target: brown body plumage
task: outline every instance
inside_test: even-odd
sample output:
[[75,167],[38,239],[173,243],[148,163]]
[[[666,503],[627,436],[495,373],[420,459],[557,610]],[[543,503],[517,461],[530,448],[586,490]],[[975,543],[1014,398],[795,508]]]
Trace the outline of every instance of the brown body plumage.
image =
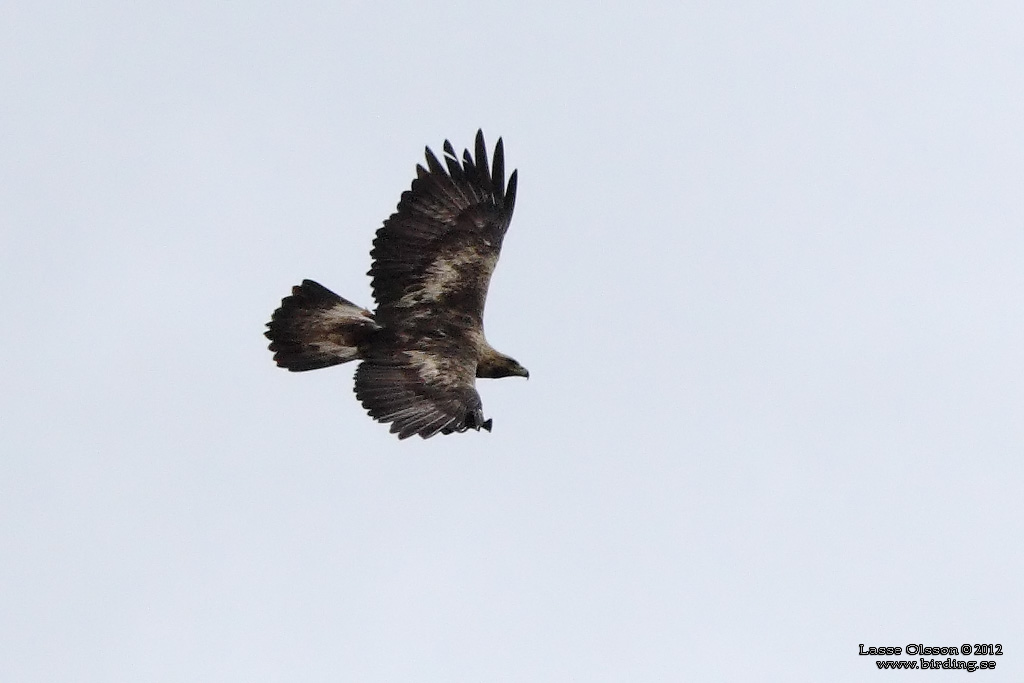
[[355,393],[372,418],[392,425],[390,430],[402,438],[491,428],[492,421],[484,418],[474,379],[529,375],[517,361],[493,349],[483,336],[483,312],[488,288],[512,214],[516,190],[516,171],[505,186],[503,145],[500,138],[494,152],[493,167],[489,167],[482,131],[477,133],[474,157],[467,149],[460,162],[448,140],[444,144],[444,167],[427,147],[427,167],[417,166],[417,177],[373,241],[371,276],[376,309],[372,314],[309,279],[297,286],[274,313],[266,331],[277,364],[292,371],[309,370],[361,359],[355,378]]

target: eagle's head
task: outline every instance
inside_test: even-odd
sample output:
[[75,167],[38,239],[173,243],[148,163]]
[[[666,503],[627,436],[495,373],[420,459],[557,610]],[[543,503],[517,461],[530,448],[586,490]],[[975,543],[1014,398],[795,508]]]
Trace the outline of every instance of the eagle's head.
[[500,378],[512,376],[517,376],[529,378],[529,371],[511,357],[495,352],[492,354],[485,354],[480,358],[477,369],[476,376],[480,378]]

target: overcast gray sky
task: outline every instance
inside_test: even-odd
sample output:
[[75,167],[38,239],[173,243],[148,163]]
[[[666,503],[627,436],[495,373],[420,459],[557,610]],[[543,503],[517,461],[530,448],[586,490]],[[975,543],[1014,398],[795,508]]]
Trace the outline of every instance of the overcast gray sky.
[[[1001,643],[1005,653],[984,681],[1020,681],[1024,667],[1024,503],[1024,269],[1024,11],[1019,3],[480,3],[6,3],[0,10],[0,354],[0,681],[864,681],[894,677],[857,652],[865,645]],[[466,147],[480,126],[520,172],[519,199],[487,306],[488,339],[531,369],[531,378],[478,384],[495,431],[400,442],[366,416],[352,394],[352,365],[295,375],[274,367],[262,327],[289,288],[307,276],[367,306],[370,240],[411,180],[425,145]]]

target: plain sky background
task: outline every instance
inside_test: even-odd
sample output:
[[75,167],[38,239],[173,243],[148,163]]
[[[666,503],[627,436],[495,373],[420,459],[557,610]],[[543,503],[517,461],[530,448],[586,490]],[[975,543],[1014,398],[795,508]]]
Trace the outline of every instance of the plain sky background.
[[[996,672],[929,672],[937,680],[1021,681],[1024,676],[1024,311],[1024,10],[1019,2],[395,3],[15,2],[0,6],[0,667],[1,681],[882,681],[913,675],[878,671],[857,645],[1003,643]],[[478,384],[495,431],[400,442],[366,416],[352,394],[352,365],[298,375],[275,368],[261,332],[281,297],[306,276],[369,306],[369,242],[411,181],[425,145],[466,147],[479,126],[521,173],[516,212],[487,302],[488,339],[530,369],[531,377]]]

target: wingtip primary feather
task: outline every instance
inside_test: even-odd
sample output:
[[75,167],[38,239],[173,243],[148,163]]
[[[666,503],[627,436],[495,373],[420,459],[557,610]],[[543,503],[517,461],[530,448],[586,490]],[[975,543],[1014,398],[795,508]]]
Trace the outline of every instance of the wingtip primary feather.
[[492,171],[491,175],[495,191],[500,194],[505,192],[504,169],[504,161],[503,140],[499,138],[495,147]]
[[425,156],[430,173],[445,174],[444,169],[440,162],[432,151],[429,146],[425,148]]
[[506,189],[505,190],[505,209],[510,216],[514,208],[517,188],[518,170],[514,170],[511,175]]
[[479,129],[475,139],[475,164],[480,172],[479,177],[486,190],[493,192],[493,188],[487,150],[483,134],[481,129]]

